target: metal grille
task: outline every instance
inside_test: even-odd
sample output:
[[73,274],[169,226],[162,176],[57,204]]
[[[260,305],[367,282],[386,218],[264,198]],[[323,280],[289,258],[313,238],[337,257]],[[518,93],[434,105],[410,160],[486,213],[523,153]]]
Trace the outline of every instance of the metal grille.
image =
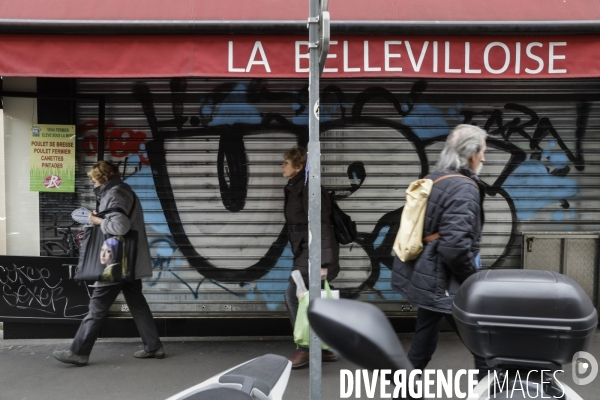
[[[391,247],[396,232],[405,189],[412,180],[432,170],[449,129],[459,123],[473,123],[485,128],[490,134],[482,178],[489,186],[485,203],[486,217],[482,253],[483,267],[516,268],[521,266],[520,231],[600,231],[598,187],[600,167],[600,81],[413,81],[399,80],[323,80],[320,107],[323,186],[336,192],[339,205],[357,222],[360,239],[341,249],[342,272],[332,285],[342,290],[342,296],[373,302],[391,315],[410,308],[390,287]],[[280,167],[283,151],[296,144],[307,144],[307,92],[305,80],[251,80],[162,79],[158,80],[78,80],[77,92],[106,95],[106,158],[120,163],[125,179],[142,199],[154,262],[155,275],[144,285],[153,312],[163,316],[242,315],[285,315],[283,296],[294,258],[283,233],[283,186]],[[97,104],[79,102],[77,111],[80,163],[77,184],[80,202],[93,208],[90,184],[84,174],[97,157]],[[121,313],[121,305],[117,302],[111,311]],[[555,257],[550,252],[544,255],[549,261]],[[548,263],[537,261],[540,269]]]
[[552,271],[560,273],[562,272],[562,239],[546,239],[542,240],[536,236],[531,242],[527,242],[527,240],[532,240],[528,236],[524,247],[531,246],[532,251],[524,250],[524,258],[523,267],[527,269],[544,270]]
[[584,232],[576,233],[545,232],[541,233],[527,232],[523,234],[523,268],[554,271],[567,275],[580,285],[594,303],[598,306],[598,286],[600,279],[598,258],[600,238],[598,233],[588,233]]
[[566,271],[567,275],[580,284],[593,301],[596,297],[595,289],[599,278],[597,269],[598,263],[598,259],[599,239],[566,239],[566,248],[567,252],[566,259]]

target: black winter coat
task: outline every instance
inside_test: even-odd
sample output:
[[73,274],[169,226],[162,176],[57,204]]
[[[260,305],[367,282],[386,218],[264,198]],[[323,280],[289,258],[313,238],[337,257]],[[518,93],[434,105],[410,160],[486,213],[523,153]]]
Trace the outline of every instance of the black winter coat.
[[[477,271],[475,256],[480,250],[481,233],[484,220],[482,203],[484,194],[484,185],[473,172],[464,168],[459,172],[472,180],[457,177],[444,179],[434,185],[427,205],[424,230],[424,238],[437,232],[441,235],[437,240],[424,244],[424,250],[417,259],[405,263],[395,257],[393,266],[392,281],[393,288],[404,296],[412,305],[439,312],[450,313],[454,297],[463,281],[469,276]],[[433,172],[428,178],[434,180],[442,176],[457,173],[452,171]]]
[[[297,175],[290,179],[284,190],[285,196],[284,212],[288,230],[289,238],[294,256],[293,270],[299,270],[307,284],[308,280],[308,199],[309,195],[308,182],[305,183],[305,171],[301,170]],[[321,267],[328,269],[327,281],[332,281],[338,274],[340,269],[339,262],[339,244],[336,239],[331,222],[331,204],[329,194],[321,188],[321,235],[322,239],[321,250]]]

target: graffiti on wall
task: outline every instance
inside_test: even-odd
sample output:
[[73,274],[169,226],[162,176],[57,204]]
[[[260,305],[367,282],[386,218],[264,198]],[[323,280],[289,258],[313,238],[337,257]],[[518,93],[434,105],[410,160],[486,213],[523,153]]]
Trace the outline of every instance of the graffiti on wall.
[[87,314],[90,294],[85,284],[81,284],[71,279],[72,273],[69,266],[62,263],[74,261],[68,258],[46,257],[0,256],[0,316],[7,319],[13,318],[20,319],[81,319]]
[[[113,160],[119,163],[126,181],[134,187],[153,187],[156,192],[143,198],[147,226],[155,233],[151,239],[156,273],[151,284],[158,281],[166,274],[173,276],[197,298],[203,283],[210,282],[235,295],[227,284],[236,283],[241,287],[252,286],[245,296],[250,299],[259,292],[267,301],[274,288],[281,294],[285,287],[282,271],[291,267],[293,261],[280,204],[263,198],[264,209],[278,209],[278,216],[262,235],[264,242],[253,242],[258,235],[231,235],[232,248],[267,249],[262,253],[253,253],[232,268],[202,250],[212,234],[223,233],[223,226],[210,228],[210,222],[194,225],[201,216],[193,215],[178,189],[182,165],[172,168],[186,151],[197,155],[207,151],[200,145],[190,145],[189,138],[218,138],[216,170],[207,172],[217,177],[218,185],[210,188],[215,195],[210,201],[213,208],[217,198],[220,216],[226,214],[231,221],[244,221],[258,210],[247,205],[256,197],[252,192],[260,187],[253,173],[253,150],[247,148],[246,138],[281,138],[286,143],[306,146],[308,139],[308,93],[306,85],[293,90],[272,90],[262,80],[229,82],[215,86],[212,92],[195,95],[187,91],[187,80],[178,78],[170,81],[171,116],[156,112],[157,97],[144,82],[136,82],[132,89],[135,98],[142,108],[150,133],[116,127],[115,122],[106,124],[105,145]],[[373,86],[356,93],[346,93],[334,84],[322,89],[320,116],[322,138],[329,133],[352,129],[385,129],[396,132],[398,139],[410,144],[418,160],[420,176],[426,176],[433,167],[432,157],[453,127],[460,123],[479,125],[489,133],[488,146],[505,155],[501,171],[488,180],[483,175],[487,196],[504,199],[511,218],[511,231],[500,254],[485,260],[485,265],[493,268],[502,266],[515,245],[519,223],[531,220],[551,205],[559,204],[560,209],[552,211],[552,220],[559,222],[576,216],[569,203],[579,195],[577,180],[572,177],[574,171],[584,171],[583,146],[591,104],[583,102],[576,105],[577,120],[567,133],[559,131],[552,122],[553,115],[539,115],[531,104],[507,102],[501,107],[468,107],[458,102],[439,104],[427,100],[428,82],[416,81],[406,92],[393,92],[381,86]],[[361,231],[352,251],[361,251],[369,270],[350,286],[341,288],[344,297],[356,297],[366,290],[386,299],[400,299],[388,289],[392,260],[390,249],[398,229],[401,203],[397,208],[383,210],[367,230]],[[333,189],[337,199],[351,199],[365,191],[370,165],[362,160],[350,160],[345,168],[346,184],[337,183]],[[88,121],[80,126],[80,132],[92,131],[84,139],[84,151],[91,156],[97,152],[96,136],[92,133],[98,122]],[[201,279],[188,279],[173,268],[184,259]],[[374,112],[370,104],[386,105],[389,110],[383,115]],[[207,187],[201,177],[195,181],[199,188]],[[187,101],[200,105],[194,109],[187,107]],[[287,107],[286,112],[278,112],[275,105]]]

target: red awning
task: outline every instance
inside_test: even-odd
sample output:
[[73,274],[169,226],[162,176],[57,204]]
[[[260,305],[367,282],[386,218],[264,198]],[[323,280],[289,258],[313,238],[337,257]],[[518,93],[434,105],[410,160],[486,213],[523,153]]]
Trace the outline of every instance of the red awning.
[[[181,76],[237,78],[265,77],[284,78],[305,77],[308,1],[274,0],[222,0],[214,2],[195,0],[168,2],[161,0],[54,0],[21,0],[0,3],[0,75],[31,77],[170,77]],[[362,0],[330,0],[329,5],[332,21],[332,46],[323,77],[400,77],[533,79],[538,78],[575,78],[600,76],[600,7],[596,1],[546,0],[393,0],[370,2]]]
[[[250,1],[230,0],[209,1],[205,0],[180,0],[174,1],[154,0],[31,0],[0,2],[0,15],[2,19],[79,20],[131,20],[196,21],[271,20],[275,21],[290,20],[307,21],[309,0],[254,0]],[[566,21],[600,20],[600,4],[594,0],[451,0],[380,0],[376,1],[354,0],[329,0],[329,7],[332,20],[365,21]]]
[[[56,77],[94,77],[117,78],[151,77],[304,78],[308,76],[308,42],[298,35],[112,36],[82,36],[58,35],[41,37],[28,35],[2,35],[0,39],[0,70],[3,76]],[[422,36],[394,35],[372,36],[332,36],[331,46],[323,78],[380,77],[406,77],[476,79],[520,79],[600,77],[600,36]]]

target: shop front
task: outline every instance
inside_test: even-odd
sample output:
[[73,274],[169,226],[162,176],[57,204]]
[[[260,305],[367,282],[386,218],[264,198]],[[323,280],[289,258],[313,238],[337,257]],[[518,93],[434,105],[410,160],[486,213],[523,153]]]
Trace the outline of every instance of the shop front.
[[[96,208],[87,171],[99,158],[117,162],[124,178],[141,199],[153,258],[154,276],[144,282],[144,291],[155,317],[160,318],[164,335],[219,334],[206,326],[215,325],[244,334],[289,334],[284,295],[293,261],[282,210],[286,180],[280,175],[284,152],[291,147],[308,143],[308,36],[290,33],[294,28],[279,27],[281,34],[267,33],[222,35],[214,30],[200,34],[139,34],[129,31],[112,35],[52,34],[39,41],[39,33],[4,33],[0,42],[0,72],[4,77],[4,181],[1,193],[5,218],[0,223],[5,257],[28,256],[32,265],[11,264],[0,269],[5,326],[18,326],[16,336],[30,329],[15,309],[29,309],[24,313],[37,321],[51,306],[62,309],[69,296],[38,296],[42,279],[16,279],[26,266],[41,276],[48,270],[33,261],[53,259],[68,282],[67,260],[42,257],[44,243],[60,240],[50,226],[72,224],[71,212],[79,207]],[[322,183],[357,224],[359,235],[354,244],[341,246],[341,274],[332,284],[346,297],[374,303],[394,319],[414,316],[414,309],[391,289],[391,245],[397,232],[405,188],[413,180],[433,170],[447,133],[459,123],[476,124],[490,133],[482,179],[487,185],[482,257],[484,268],[522,268],[524,232],[586,233],[597,249],[600,163],[600,37],[591,28],[576,35],[563,23],[563,33],[531,24],[526,36],[508,24],[491,32],[473,29],[465,36],[456,26],[440,31],[388,30],[350,34],[340,25],[335,29],[321,82],[320,109]],[[74,189],[69,192],[31,190],[32,126],[41,124],[76,126]],[[568,272],[598,301],[598,258],[595,252],[592,263],[573,266]],[[122,298],[111,307],[112,320],[132,321]],[[74,293],[85,304],[85,286],[77,285],[63,290]],[[66,320],[64,312],[49,319]]]

